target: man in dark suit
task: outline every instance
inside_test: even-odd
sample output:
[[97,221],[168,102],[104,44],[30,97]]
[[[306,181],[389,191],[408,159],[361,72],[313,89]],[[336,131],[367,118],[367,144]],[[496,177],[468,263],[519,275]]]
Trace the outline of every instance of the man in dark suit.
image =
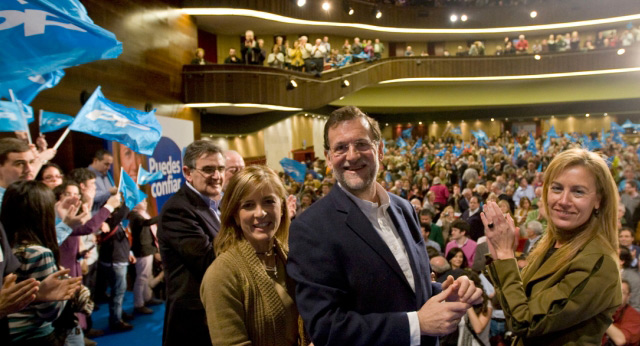
[[472,196],[469,200],[469,208],[461,214],[461,219],[465,221],[469,224],[470,228],[468,235],[469,238],[477,242],[478,238],[484,236],[484,226],[481,219],[480,214],[482,212],[482,208],[480,207],[479,198],[476,196]]
[[167,299],[163,337],[163,345],[211,345],[205,311],[200,299],[200,285],[205,272],[214,259],[213,241],[220,228],[219,205],[224,180],[225,162],[221,149],[208,141],[195,141],[186,148],[183,163],[183,172],[187,181],[176,194],[169,199],[162,208],[158,232],[159,249],[163,262],[167,287]]
[[314,345],[437,345],[437,336],[447,334],[454,330],[470,304],[480,301],[480,291],[465,278],[454,281],[452,277],[441,286],[431,282],[429,262],[416,213],[407,201],[386,192],[375,180],[383,153],[383,145],[378,124],[355,107],[345,107],[333,112],[325,126],[324,135],[327,158],[339,183],[328,195],[315,203],[295,219],[291,225],[290,252],[286,271],[297,282],[296,303]]

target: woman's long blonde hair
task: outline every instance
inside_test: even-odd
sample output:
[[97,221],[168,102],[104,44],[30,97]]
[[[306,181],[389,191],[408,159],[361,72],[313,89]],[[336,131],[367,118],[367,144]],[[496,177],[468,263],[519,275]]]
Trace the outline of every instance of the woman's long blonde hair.
[[244,239],[243,232],[240,226],[236,221],[240,206],[244,198],[254,191],[266,188],[274,192],[281,202],[282,214],[279,226],[275,233],[275,237],[286,250],[288,239],[290,220],[286,201],[287,193],[277,174],[267,166],[250,166],[235,174],[229,182],[220,206],[221,210],[221,229],[214,242],[214,249],[217,257],[235,244]]
[[[549,186],[562,172],[571,167],[580,166],[585,167],[594,177],[597,195],[600,199],[600,206],[597,214],[593,213],[582,231],[576,234],[557,250],[558,258],[554,264],[554,270],[558,270],[572,259],[577,253],[582,248],[590,241],[596,238],[600,238],[604,244],[608,245],[606,250],[614,259],[617,263],[618,236],[617,227],[617,187],[605,161],[598,155],[583,149],[574,148],[563,152],[556,156],[549,165],[544,175],[543,191],[542,198],[546,214],[551,216],[547,202]],[[549,249],[555,245],[556,241],[561,240],[559,231],[549,218],[546,232],[539,243],[531,253],[529,263],[533,263],[535,258],[543,257]],[[531,267],[527,266],[525,271]]]

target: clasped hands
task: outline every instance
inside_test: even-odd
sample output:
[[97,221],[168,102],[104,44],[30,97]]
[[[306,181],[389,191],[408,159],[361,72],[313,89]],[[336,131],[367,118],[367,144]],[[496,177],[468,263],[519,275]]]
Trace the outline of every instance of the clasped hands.
[[474,283],[467,276],[462,276],[454,280],[450,275],[442,285],[442,292],[430,298],[421,308],[418,312],[418,317],[420,325],[421,335],[440,336],[450,334],[456,329],[460,320],[471,306],[478,304],[482,302],[482,289],[475,287]]

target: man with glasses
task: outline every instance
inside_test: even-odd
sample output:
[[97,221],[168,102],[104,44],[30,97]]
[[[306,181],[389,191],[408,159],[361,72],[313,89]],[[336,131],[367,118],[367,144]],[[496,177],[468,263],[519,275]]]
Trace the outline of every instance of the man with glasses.
[[315,345],[437,345],[439,336],[451,333],[471,305],[481,301],[481,290],[477,288],[464,276],[454,281],[450,276],[443,285],[431,282],[429,261],[417,216],[409,202],[387,192],[376,180],[383,155],[383,144],[378,123],[355,107],[344,107],[333,112],[325,125],[324,132],[325,153],[338,183],[325,198],[320,199],[292,222],[290,236],[290,252],[286,272],[296,281],[296,304],[312,340]]
[[233,150],[228,150],[224,152],[226,167],[224,180],[223,191],[226,191],[226,188],[230,180],[234,175],[240,171],[245,168],[245,163],[243,158],[237,151]]
[[201,140],[192,143],[186,149],[183,160],[183,173],[187,181],[163,206],[157,234],[160,253],[162,258],[167,286],[167,298],[163,337],[163,345],[181,345],[188,341],[189,345],[211,345],[205,311],[200,299],[200,285],[205,272],[214,259],[213,241],[220,228],[220,216],[219,205],[225,178],[225,159],[221,149],[209,141]]

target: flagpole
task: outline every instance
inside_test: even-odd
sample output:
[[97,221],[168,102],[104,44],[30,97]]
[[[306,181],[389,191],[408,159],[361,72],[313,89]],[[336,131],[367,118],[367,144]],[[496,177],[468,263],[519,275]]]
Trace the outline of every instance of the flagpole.
[[41,129],[43,114],[43,109],[40,109],[39,114],[39,124],[38,122],[39,128],[39,135],[41,138],[42,134]]
[[69,127],[67,127],[65,131],[53,147],[54,150],[57,150],[61,144],[64,139],[66,138],[70,131]]
[[18,103],[19,107],[20,113],[22,117],[26,130],[29,145],[30,144],[32,144],[32,140],[29,128],[28,122],[24,113],[23,105],[21,101],[16,99],[15,95],[12,89],[9,89],[10,96],[12,101]]

